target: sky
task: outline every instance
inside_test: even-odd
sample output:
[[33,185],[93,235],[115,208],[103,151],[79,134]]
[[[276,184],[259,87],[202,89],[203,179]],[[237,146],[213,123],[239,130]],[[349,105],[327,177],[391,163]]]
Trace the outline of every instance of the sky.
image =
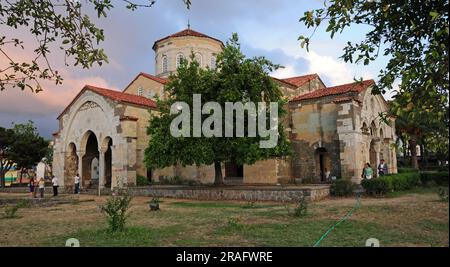
[[[140,72],[154,73],[154,52],[152,48],[154,41],[186,28],[189,20],[192,29],[226,42],[235,31],[239,36],[242,51],[247,57],[264,56],[274,63],[285,66],[270,75],[279,78],[284,78],[314,73],[318,74],[327,86],[332,86],[352,82],[354,78],[377,79],[378,72],[387,64],[387,58],[381,57],[369,65],[355,65],[345,63],[339,58],[347,41],[357,42],[363,39],[366,32],[371,29],[366,26],[352,26],[341,34],[331,39],[322,26],[316,31],[311,42],[309,52],[301,48],[298,36],[311,34],[311,29],[307,29],[299,20],[305,11],[323,6],[323,0],[192,0],[192,5],[189,11],[181,0],[157,0],[152,8],[143,8],[133,11],[126,9],[123,1],[113,0],[114,7],[110,12],[107,18],[97,19],[93,12],[86,9],[98,26],[104,29],[105,41],[101,44],[109,57],[109,64],[87,70],[71,66],[65,68],[62,53],[56,48],[49,57],[52,65],[62,73],[64,79],[63,84],[58,86],[44,81],[44,91],[36,94],[28,90],[8,89],[0,92],[0,126],[10,128],[12,123],[22,123],[32,119],[41,135],[49,139],[58,129],[57,117],[82,88],[86,84],[121,90]],[[0,26],[0,31],[8,36],[15,36],[25,40],[25,44],[31,44],[23,50],[13,50],[7,51],[17,59],[30,59],[33,55],[31,48],[35,45],[33,38],[27,29],[10,29]],[[0,57],[0,67],[4,59]]]

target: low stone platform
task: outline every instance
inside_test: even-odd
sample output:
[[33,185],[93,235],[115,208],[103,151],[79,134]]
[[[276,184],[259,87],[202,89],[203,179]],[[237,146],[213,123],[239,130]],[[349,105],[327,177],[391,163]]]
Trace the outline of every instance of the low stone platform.
[[[247,185],[225,186],[218,187],[212,186],[199,186],[177,185],[155,185],[140,187],[130,187],[129,191],[132,195],[139,196],[155,197],[174,198],[204,200],[232,200],[255,201],[294,201],[304,195],[309,201],[317,201],[326,198],[330,193],[330,185],[317,185],[313,184],[311,185],[268,186],[256,186]],[[29,192],[27,188],[2,188],[0,192],[21,193]],[[81,194],[98,195],[98,189],[82,189]],[[108,189],[102,189],[101,195],[110,195],[112,192]],[[51,188],[46,188],[46,193],[51,195]]]
[[317,201],[327,197],[330,194],[329,185],[310,185],[288,186],[245,186],[247,185],[214,187],[210,186],[185,186],[153,185],[151,186],[130,188],[131,194],[138,196],[177,198],[204,200],[233,200],[256,201],[294,201],[304,195],[309,201]]

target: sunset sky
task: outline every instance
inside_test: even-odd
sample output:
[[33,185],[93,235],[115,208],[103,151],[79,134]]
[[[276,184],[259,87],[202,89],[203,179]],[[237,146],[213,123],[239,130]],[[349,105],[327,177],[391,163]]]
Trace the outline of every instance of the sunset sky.
[[[379,70],[385,66],[387,58],[382,57],[368,66],[344,64],[338,57],[342,54],[342,49],[348,40],[356,42],[364,38],[364,33],[370,28],[357,26],[351,28],[331,40],[323,27],[319,28],[312,40],[309,53],[302,49],[297,39],[299,35],[312,33],[303,24],[298,21],[305,11],[323,6],[323,1],[299,0],[231,0],[225,1],[213,0],[192,0],[191,10],[187,10],[181,0],[160,0],[151,8],[143,8],[136,11],[127,10],[122,1],[113,1],[116,6],[107,17],[100,20],[94,19],[105,31],[106,41],[102,44],[109,58],[109,64],[87,70],[74,67],[65,68],[60,50],[50,56],[51,62],[64,76],[63,86],[45,83],[44,91],[36,94],[26,90],[8,89],[0,93],[0,126],[10,127],[12,122],[18,123],[33,120],[41,134],[47,138],[51,138],[51,133],[57,131],[58,124],[56,118],[63,109],[82,88],[85,83],[119,90],[124,88],[140,71],[154,74],[154,54],[152,47],[155,40],[185,29],[189,19],[192,29],[219,39],[225,42],[235,31],[239,36],[243,52],[248,56],[263,56],[286,67],[271,74],[279,78],[283,78],[313,73],[318,73],[327,86],[331,86],[350,82],[359,77],[376,79]],[[34,38],[26,30],[20,29],[13,31],[0,25],[0,31],[9,37],[13,35],[22,39],[35,46]],[[9,51],[16,59],[29,59],[32,55],[29,49],[24,51],[13,50]],[[0,65],[4,59],[0,57]]]

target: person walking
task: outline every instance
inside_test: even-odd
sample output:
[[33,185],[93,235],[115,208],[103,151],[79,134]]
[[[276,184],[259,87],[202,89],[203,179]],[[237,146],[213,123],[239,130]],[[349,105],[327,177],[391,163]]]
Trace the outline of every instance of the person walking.
[[363,168],[363,173],[364,177],[362,178],[368,179],[372,179],[373,175],[373,169],[371,167],[370,163],[366,163],[364,169]]
[[74,185],[75,191],[74,189],[74,194],[79,194],[80,186],[80,178],[78,172],[74,178]]
[[33,180],[33,185],[34,189],[33,194],[33,198],[37,198],[37,194],[39,183],[39,181],[37,177],[35,176]]
[[378,173],[381,177],[382,176],[388,173],[388,167],[384,160],[385,159],[381,159],[377,169],[378,169]]
[[58,180],[53,174],[52,178],[53,194],[53,195],[55,198],[58,194]]
[[44,198],[45,185],[45,181],[43,177],[42,176],[39,180],[39,185],[38,183],[40,195],[41,200],[43,198]]

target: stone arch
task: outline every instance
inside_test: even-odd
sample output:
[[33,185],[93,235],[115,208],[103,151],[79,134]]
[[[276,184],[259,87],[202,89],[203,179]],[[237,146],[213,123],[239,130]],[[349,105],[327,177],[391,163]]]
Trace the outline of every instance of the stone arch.
[[374,120],[373,120],[370,125],[370,135],[373,137],[377,137],[377,128]]
[[[91,172],[96,168],[98,171],[99,151],[98,140],[96,135],[93,131],[89,130],[82,137],[80,146],[80,150],[84,152],[82,155],[82,171],[81,175],[82,181],[82,186],[85,187],[90,188],[98,186],[98,179],[95,179],[96,176],[97,175]],[[92,166],[94,162],[98,162],[96,166]]]

